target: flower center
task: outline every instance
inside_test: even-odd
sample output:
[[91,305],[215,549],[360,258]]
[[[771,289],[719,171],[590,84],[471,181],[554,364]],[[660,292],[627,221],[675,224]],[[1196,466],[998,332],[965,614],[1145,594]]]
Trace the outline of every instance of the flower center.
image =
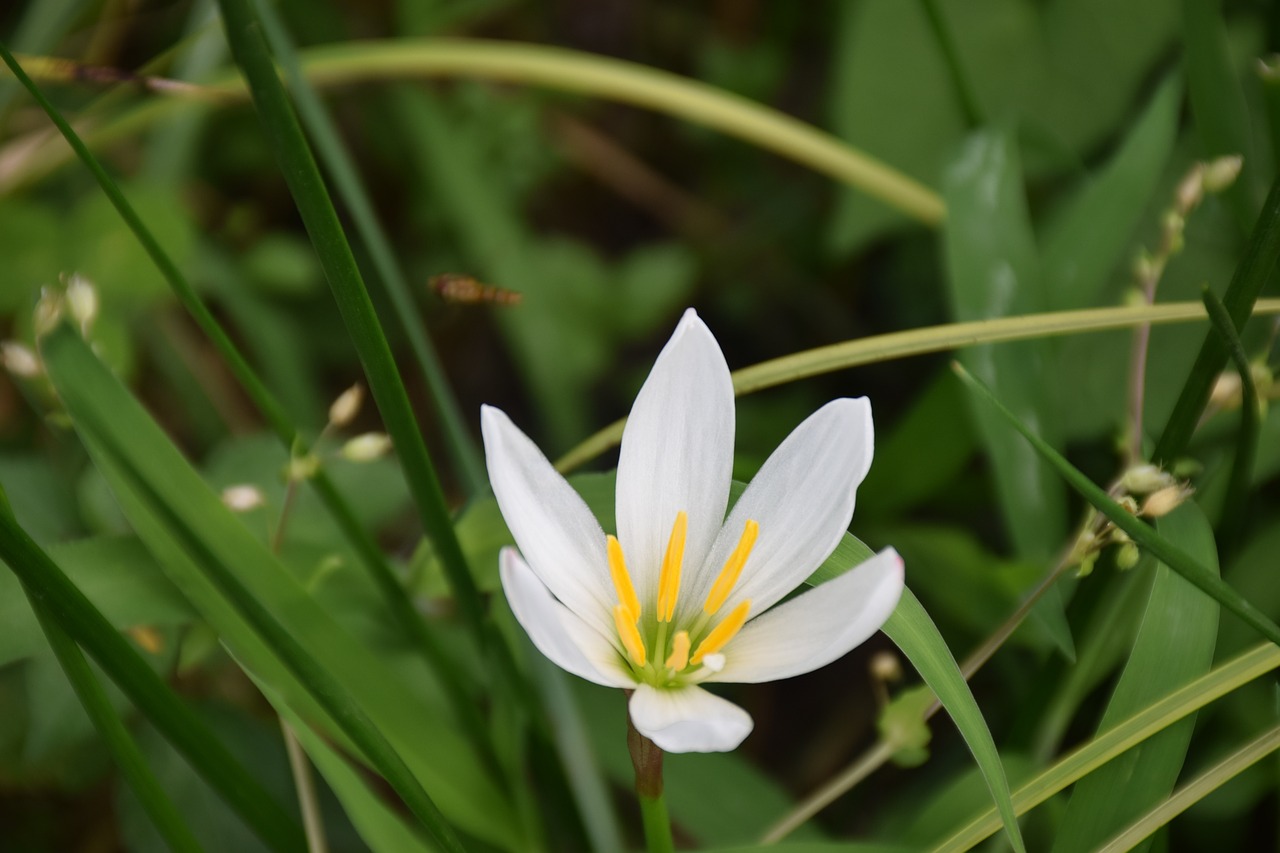
[[711,663],[706,658],[718,654],[744,626],[750,611],[750,599],[741,601],[713,626],[713,618],[727,601],[740,576],[758,537],[759,525],[753,520],[747,520],[739,541],[714,582],[701,610],[687,626],[672,625],[679,596],[688,525],[687,513],[681,510],[674,521],[659,575],[655,612],[645,617],[629,572],[621,545],[614,535],[607,536],[607,555],[611,576],[619,602],[613,609],[614,622],[626,659],[637,677],[656,686],[670,685]]

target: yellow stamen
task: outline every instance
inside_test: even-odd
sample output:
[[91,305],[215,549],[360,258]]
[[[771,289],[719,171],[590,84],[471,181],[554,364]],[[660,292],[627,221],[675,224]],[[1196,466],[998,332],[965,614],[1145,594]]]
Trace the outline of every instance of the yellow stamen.
[[637,666],[641,667],[645,666],[647,658],[645,648],[638,628],[627,607],[623,603],[613,607],[614,618],[619,637],[632,662]]
[[743,532],[737,545],[713,585],[704,605],[704,613],[711,614],[716,613],[725,602],[736,583],[757,539],[759,528],[757,521],[749,519],[745,523]]
[[672,620],[680,586],[682,564],[686,541],[688,517],[686,512],[682,510],[677,514],[664,558],[659,579],[659,592],[657,610],[657,619],[661,622],[668,622]]
[[679,673],[689,664],[690,639],[687,631],[679,631],[674,637],[672,643],[672,652],[665,662],[665,667]]
[[700,664],[706,656],[719,652],[741,629],[746,622],[751,603],[749,599],[741,602],[704,638],[689,661],[695,665]]
[[607,553],[610,572],[620,603],[627,608],[633,623],[639,620],[641,613],[641,607],[626,565],[621,545],[613,535],[607,535]]

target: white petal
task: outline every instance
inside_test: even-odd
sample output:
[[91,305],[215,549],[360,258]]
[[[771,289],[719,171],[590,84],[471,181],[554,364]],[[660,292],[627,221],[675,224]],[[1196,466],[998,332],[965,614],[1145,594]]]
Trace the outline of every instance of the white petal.
[[903,564],[896,551],[888,548],[844,574],[785,603],[749,622],[725,649],[726,664],[720,672],[708,677],[709,681],[758,683],[791,677],[817,669],[839,658],[874,634],[895,609],[904,587]]
[[530,568],[512,548],[504,548],[500,556],[500,577],[505,594],[515,616],[540,652],[562,669],[594,683],[614,687],[631,687],[634,682],[620,662],[620,655],[609,640],[576,616],[555,599]]
[[603,634],[613,631],[612,608],[617,599],[609,578],[604,532],[582,499],[536,447],[499,409],[484,405],[481,420],[489,478],[503,516],[525,560],[554,597]]
[[856,489],[869,469],[874,444],[870,405],[865,398],[832,400],[800,424],[767,460],[730,512],[702,570],[696,574],[681,602],[686,614],[701,607],[722,567],[734,549],[749,518],[759,523],[759,535],[736,587],[720,612],[725,613],[746,597],[752,600],[752,613],[761,613],[795,588],[831,554],[848,528],[854,506]]
[[666,752],[721,752],[735,749],[752,730],[753,724],[749,715],[741,708],[699,687],[693,686],[671,689],[658,689],[646,684],[639,684],[629,703],[630,716],[637,730]]
[[677,513],[683,509],[689,516],[684,571],[701,566],[724,517],[732,469],[734,414],[732,381],[721,350],[706,326],[691,309],[687,311],[654,366],[635,401],[624,430],[617,473],[616,500],[618,536],[642,604],[650,604],[656,597],[659,569]]

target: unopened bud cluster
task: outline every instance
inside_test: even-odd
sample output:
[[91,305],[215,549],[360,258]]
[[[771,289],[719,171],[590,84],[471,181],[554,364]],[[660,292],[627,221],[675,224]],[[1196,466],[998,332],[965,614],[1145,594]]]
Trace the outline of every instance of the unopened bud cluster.
[[[1140,464],[1132,467],[1123,473],[1111,491],[1112,496],[1129,513],[1151,519],[1158,518],[1171,512],[1188,499],[1194,491],[1187,483],[1179,481],[1171,474],[1152,464]],[[1098,513],[1091,511],[1083,530],[1078,536],[1069,559],[1069,564],[1078,567],[1078,575],[1082,577],[1091,573],[1099,555],[1109,546],[1115,546],[1114,560],[1117,568],[1127,570],[1137,565],[1140,557],[1139,547],[1128,535]]]

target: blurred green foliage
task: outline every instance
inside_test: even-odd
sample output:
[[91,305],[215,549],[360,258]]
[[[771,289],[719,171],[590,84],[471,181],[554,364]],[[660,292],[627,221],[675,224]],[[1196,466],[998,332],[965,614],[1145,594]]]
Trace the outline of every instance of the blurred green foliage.
[[[735,368],[833,342],[935,323],[1124,303],[1134,298],[1132,265],[1141,248],[1153,249],[1179,183],[1199,159],[1245,153],[1238,184],[1199,203],[1159,285],[1157,301],[1197,299],[1201,285],[1225,289],[1280,155],[1273,129],[1278,82],[1255,68],[1280,39],[1275,6],[1203,0],[848,0],[815,4],[523,3],[512,0],[320,4],[286,0],[276,6],[298,49],[354,40],[458,35],[557,45],[674,71],[802,118],[941,194],[949,220],[935,231],[868,194],[726,136],[605,100],[469,79],[406,79],[324,86],[325,100],[412,292],[414,317],[432,339],[474,437],[479,403],[500,405],[554,457],[624,412],[683,307],[698,307]],[[393,626],[374,585],[308,485],[287,496],[288,459],[103,196],[75,163],[23,179],[57,142],[16,83],[0,79],[0,338],[34,347],[32,312],[42,292],[73,271],[95,283],[102,303],[88,340],[214,490],[252,484],[263,505],[201,522],[209,539],[242,534],[265,564],[283,506],[291,509],[279,546],[280,598],[296,593],[353,638],[349,669],[376,657],[394,691],[446,718],[441,686]],[[1023,442],[969,403],[941,354],[829,374],[741,401],[735,476],[748,480],[772,446],[821,401],[869,395],[881,440],[851,528],[860,541],[900,549],[911,585],[959,660],[983,644],[1071,549],[1083,511]],[[330,401],[363,374],[282,179],[250,110],[138,85],[63,78],[42,83],[77,126],[93,129],[159,98],[189,103],[97,149],[129,198],[295,420],[318,436]],[[751,742],[734,755],[674,757],[667,768],[679,838],[705,847],[748,844],[895,724],[913,735],[898,761],[796,832],[797,843],[851,837],[914,849],[946,838],[991,802],[962,741],[950,725],[918,721],[929,692],[868,674],[878,641],[827,669],[783,684],[739,687],[734,695],[759,722]],[[241,672],[245,646],[225,648],[173,580],[136,496],[121,498],[119,474],[94,467],[45,376],[0,378],[0,478],[20,523],[285,803],[293,796],[265,690]],[[1150,559],[1121,572],[1108,549],[1089,578],[1063,576],[970,684],[1015,788],[1071,747],[1257,640]],[[140,808],[114,774],[11,574],[0,570],[0,849],[161,849]],[[1136,405],[1148,450],[1173,407],[1207,326],[1155,328],[1141,397],[1130,399],[1130,331],[972,347],[958,356],[1028,423],[1097,482],[1109,485],[1124,469]],[[1276,721],[1273,683],[1253,683],[1161,734],[1156,768],[1136,750],[1023,819],[1029,849],[1091,849],[1194,773]],[[22,53],[203,82],[228,66],[212,3],[38,2],[0,10],[0,38]],[[1220,555],[1212,537],[1234,449],[1239,398],[1215,399],[1190,451],[1197,504],[1160,520],[1160,531],[1221,566],[1223,578],[1273,619],[1280,616],[1276,569],[1280,414],[1267,408],[1239,548]],[[324,434],[317,451],[450,653],[461,657],[478,691],[493,686],[470,655],[432,545],[423,539],[395,459],[356,464],[334,458],[341,439],[382,426],[369,404],[349,427]],[[475,582],[497,604],[496,551],[510,539],[491,499],[469,501],[434,404],[373,269],[370,247],[354,245],[452,501]],[[1266,761],[1200,802],[1157,839],[1156,850],[1252,849],[1275,838],[1278,786]],[[336,744],[315,737],[330,844],[335,851],[400,844],[412,832]],[[111,687],[154,769],[210,849],[257,849],[247,830]],[[557,746],[541,735],[525,745],[547,850],[590,847]],[[575,683],[566,693],[586,721],[583,738],[620,803],[629,783],[617,693]],[[479,782],[494,801],[458,805],[470,834],[507,849],[530,837],[528,814]],[[474,302],[445,299],[427,283],[451,272],[513,297]],[[1268,317],[1242,330],[1248,354],[1274,372],[1276,324]],[[573,479],[601,516],[611,518],[612,480],[602,469]],[[627,838],[638,837],[628,802],[619,812]],[[1141,762],[1143,785],[1118,777]]]

